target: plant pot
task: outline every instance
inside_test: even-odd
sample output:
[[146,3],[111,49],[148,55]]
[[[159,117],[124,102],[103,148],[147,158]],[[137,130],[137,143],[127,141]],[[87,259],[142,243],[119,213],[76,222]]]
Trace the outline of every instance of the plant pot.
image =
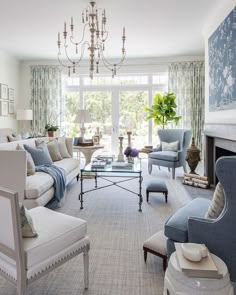
[[54,137],[55,131],[47,131],[48,133],[48,137]]

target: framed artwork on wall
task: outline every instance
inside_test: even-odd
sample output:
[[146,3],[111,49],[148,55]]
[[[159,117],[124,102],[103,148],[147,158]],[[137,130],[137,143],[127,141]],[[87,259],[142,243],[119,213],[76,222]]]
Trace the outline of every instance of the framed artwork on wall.
[[9,102],[9,104],[8,111],[10,115],[13,115],[14,113],[14,102]]
[[1,101],[0,104],[0,115],[3,116],[8,116],[8,102],[6,101]]
[[0,99],[8,99],[8,86],[5,84],[0,84]]
[[236,66],[235,59],[236,37],[236,5],[234,8],[210,37],[208,40],[208,47],[209,69],[209,112],[215,112],[219,111],[236,109]]
[[8,98],[10,101],[14,101],[14,89],[10,88],[8,88]]

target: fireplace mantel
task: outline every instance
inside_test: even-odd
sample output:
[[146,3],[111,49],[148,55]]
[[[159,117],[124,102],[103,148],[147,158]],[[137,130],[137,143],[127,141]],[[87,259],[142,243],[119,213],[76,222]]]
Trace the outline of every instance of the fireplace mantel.
[[[211,184],[216,184],[215,171],[215,163],[217,159],[216,154],[216,149],[219,148],[236,154],[236,124],[226,124],[212,123],[208,123],[204,125],[204,159],[205,157],[204,166],[204,175],[208,176]],[[227,155],[229,154],[224,154]]]

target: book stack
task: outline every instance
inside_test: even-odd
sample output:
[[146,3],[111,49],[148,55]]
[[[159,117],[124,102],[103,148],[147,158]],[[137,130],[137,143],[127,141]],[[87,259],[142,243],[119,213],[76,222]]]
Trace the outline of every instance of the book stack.
[[147,153],[147,154],[153,151],[153,146],[143,146],[145,147],[138,151],[141,153]]
[[104,155],[99,155],[95,158],[98,160],[106,161],[107,164],[112,164],[110,163],[114,161],[114,155],[110,155],[102,154]]
[[91,166],[92,169],[104,169],[106,167],[107,163],[106,161],[100,160],[93,160]]
[[184,173],[184,175],[183,184],[184,184],[200,188],[205,188],[203,189],[209,188],[209,180],[207,176],[202,176],[195,174]]
[[177,260],[181,269],[187,276],[191,277],[206,278],[219,279],[223,277],[223,276],[219,271],[211,256],[211,253],[207,250],[208,251],[207,256],[201,259],[200,261],[196,262],[190,260],[185,257],[182,250],[181,243],[175,243],[176,253]]
[[113,162],[111,163],[112,169],[128,170],[132,170],[133,166],[133,164],[128,162]]

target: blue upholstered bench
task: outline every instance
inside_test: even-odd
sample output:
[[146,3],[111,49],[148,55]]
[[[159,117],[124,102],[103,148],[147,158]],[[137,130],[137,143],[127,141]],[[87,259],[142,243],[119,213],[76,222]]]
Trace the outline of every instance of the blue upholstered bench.
[[168,192],[168,190],[166,185],[164,181],[160,180],[151,180],[147,182],[146,187],[146,197],[147,203],[149,200],[149,193],[152,192],[161,192],[165,196],[165,200],[167,204]]

